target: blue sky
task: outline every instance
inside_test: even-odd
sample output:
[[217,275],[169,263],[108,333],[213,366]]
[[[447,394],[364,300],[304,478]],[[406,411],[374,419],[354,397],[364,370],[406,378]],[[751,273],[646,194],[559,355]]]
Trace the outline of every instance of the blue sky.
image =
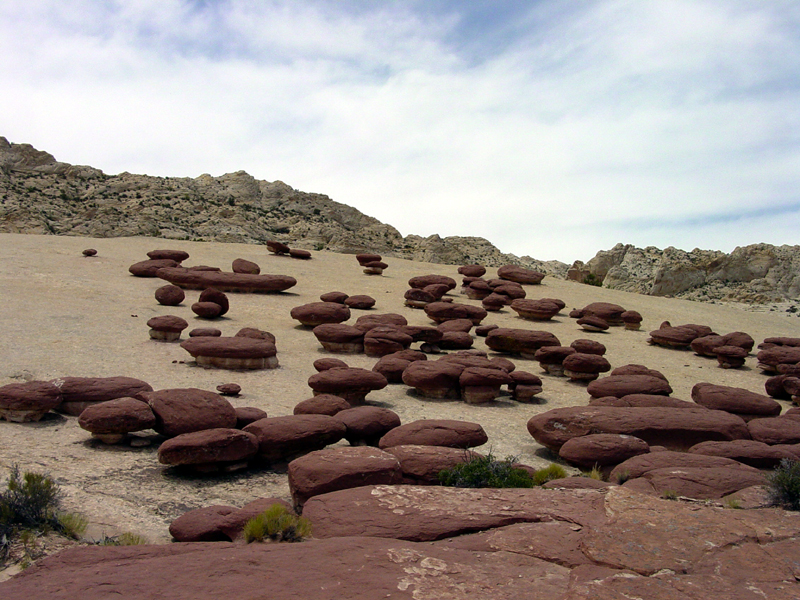
[[15,143],[28,142],[66,162],[93,165],[112,175],[123,171],[165,176],[195,176],[244,170],[259,179],[283,181],[302,191],[322,193],[397,227],[403,234],[481,235],[506,252],[543,259],[586,260],[619,242],[648,246],[730,250],[749,243],[800,244],[800,4],[790,1],[658,0],[541,1],[537,2],[373,1],[138,0],[109,2],[82,0],[5,0],[0,8],[0,134]]

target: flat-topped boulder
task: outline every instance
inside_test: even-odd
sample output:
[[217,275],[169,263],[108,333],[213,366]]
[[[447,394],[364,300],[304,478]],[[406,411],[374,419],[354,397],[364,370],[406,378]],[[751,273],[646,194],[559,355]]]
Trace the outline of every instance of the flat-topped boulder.
[[552,300],[542,299],[516,299],[511,302],[510,307],[522,318],[532,320],[549,320],[560,312],[561,306]]
[[353,406],[364,404],[366,397],[369,392],[382,389],[388,385],[386,378],[379,373],[365,369],[348,367],[330,369],[319,372],[309,377],[308,384],[315,394],[333,394],[343,398]]
[[81,413],[78,422],[80,427],[90,432],[92,436],[106,443],[112,444],[121,442],[128,433],[149,429],[154,427],[156,423],[156,417],[147,403],[141,400],[130,397],[124,397],[88,405]]
[[440,302],[428,303],[424,308],[426,315],[433,321],[437,323],[442,323],[448,320],[459,319],[469,319],[475,325],[479,325],[483,319],[487,316],[487,311],[480,307],[452,302]]
[[515,282],[521,284],[537,285],[541,283],[545,276],[543,273],[515,265],[505,265],[498,268],[497,272],[498,278]]
[[331,394],[320,394],[300,402],[293,408],[293,414],[320,414],[332,416],[344,410],[352,408],[350,404],[342,397]]
[[537,350],[545,346],[562,346],[559,340],[552,332],[509,328],[497,328],[488,332],[485,341],[486,345],[492,350],[533,359]]
[[201,336],[190,338],[180,343],[181,347],[191,355],[200,366],[237,370],[264,369],[273,369],[279,366],[275,344],[268,340],[242,336],[224,337]]
[[448,290],[456,289],[457,283],[452,277],[435,274],[430,274],[412,277],[408,281],[408,287],[416,289],[422,289],[432,285],[442,284],[446,286]]
[[488,441],[488,437],[480,424],[464,421],[441,419],[423,419],[395,427],[380,440],[379,447],[383,449],[400,445],[419,445],[442,446],[457,448],[469,448],[482,445]]
[[294,277],[283,275],[238,273],[215,271],[202,271],[175,267],[158,269],[156,276],[184,289],[200,289],[213,288],[225,292],[266,293],[282,292],[296,285],[297,281]]
[[465,367],[457,363],[445,361],[415,361],[407,366],[402,374],[402,382],[415,389],[418,394],[425,397],[439,399],[451,398],[456,399],[460,397],[460,377]]
[[356,327],[342,323],[326,323],[315,326],[312,332],[324,349],[329,352],[347,354],[360,354],[364,352],[364,331]]
[[759,417],[770,417],[779,415],[782,409],[779,403],[766,395],[758,394],[744,388],[725,386],[702,382],[694,385],[691,392],[692,401],[707,408],[726,411],[740,416],[746,420]]
[[605,467],[614,466],[636,456],[650,452],[649,445],[643,440],[633,436],[621,434],[591,434],[570,439],[562,445],[559,451],[559,456],[569,463],[583,469],[591,469],[595,467]]
[[292,308],[290,312],[291,317],[307,327],[315,327],[322,324],[341,323],[349,319],[351,315],[350,308],[343,304],[332,302],[312,302]]
[[758,368],[767,373],[780,373],[780,365],[795,365],[800,364],[800,347],[796,346],[782,345],[773,345],[761,350],[757,354]]
[[140,379],[123,376],[113,376],[111,377],[63,377],[52,380],[51,383],[58,387],[61,393],[62,401],[58,407],[58,411],[73,416],[79,416],[85,408],[94,404],[125,397],[134,397],[143,392],[151,392],[153,389],[150,384]]
[[747,424],[752,439],[773,445],[776,444],[796,444],[800,443],[800,419],[787,415],[783,416],[751,419]]
[[290,462],[288,466],[288,476],[289,486],[295,506],[302,507],[310,498],[325,493],[367,485],[398,484],[403,480],[400,464],[396,457],[377,448],[362,446],[329,448],[312,452]]
[[173,342],[179,340],[181,336],[181,332],[188,327],[188,322],[184,319],[175,315],[163,315],[154,317],[147,321],[147,326],[150,328],[149,333],[150,338],[158,341]]
[[138,396],[146,401],[155,415],[156,422],[153,428],[157,432],[169,437],[206,429],[221,428],[232,429],[236,427],[237,419],[234,407],[225,399],[216,393],[196,388],[175,388],[142,393]]
[[264,460],[271,462],[290,459],[301,454],[321,449],[342,439],[346,431],[346,426],[340,421],[331,416],[319,414],[300,414],[286,416],[265,418],[254,422],[246,426],[243,430],[256,436],[259,443],[258,456]]
[[445,446],[413,445],[415,444],[388,447],[383,450],[396,457],[399,462],[403,476],[402,483],[413,485],[439,485],[439,472],[455,467],[481,455],[477,453],[459,448],[453,448]]
[[663,395],[667,396],[672,393],[672,388],[665,379],[653,375],[637,374],[628,374],[616,375],[612,372],[609,376],[597,379],[589,383],[587,390],[592,397],[597,398],[608,396],[622,397],[634,394]]
[[594,397],[590,398],[589,406],[606,406],[629,407],[633,408],[638,407],[654,407],[683,408],[696,409],[702,407],[696,403],[667,396],[656,394],[641,394],[637,393],[619,397],[614,396]]
[[158,459],[160,463],[171,466],[185,466],[201,472],[232,471],[246,467],[246,462],[255,456],[259,445],[256,436],[244,431],[232,428],[214,428],[179,435],[166,441],[158,449]]
[[370,357],[379,358],[386,355],[395,353],[409,348],[413,341],[412,336],[404,332],[400,329],[394,326],[378,326],[371,329],[365,333],[363,339],[364,353]]
[[372,406],[358,406],[338,411],[334,416],[346,426],[345,439],[353,446],[361,445],[376,446],[384,435],[396,427],[401,425],[400,417],[393,411],[387,408]]
[[179,267],[179,263],[170,259],[151,259],[132,264],[128,269],[131,274],[138,277],[154,278],[158,276],[158,271],[163,268],[175,268]]
[[40,381],[31,381],[22,383],[13,383],[0,387],[0,418],[13,422],[28,422],[39,421],[46,413],[60,405],[62,401],[62,395],[59,387],[50,382]]
[[147,252],[148,258],[152,260],[172,260],[178,263],[180,263],[188,259],[190,256],[188,252],[182,250],[170,249],[158,249]]
[[797,460],[796,454],[782,446],[769,445],[763,442],[752,440],[734,440],[723,442],[703,442],[689,448],[688,453],[729,458],[759,469],[773,469],[780,465],[781,460]]
[[654,407],[630,408],[605,406],[560,407],[532,417],[527,424],[528,431],[539,443],[557,453],[562,445],[572,438],[598,433],[624,434],[638,437],[652,446],[663,446],[670,449],[683,450],[703,441],[721,441],[750,438],[747,424],[738,416],[722,411],[714,411],[703,408],[697,410]]
[[593,302],[580,309],[578,318],[589,316],[597,317],[601,319],[611,326],[620,326],[625,325],[621,315],[626,312],[624,307],[613,303],[605,302]]

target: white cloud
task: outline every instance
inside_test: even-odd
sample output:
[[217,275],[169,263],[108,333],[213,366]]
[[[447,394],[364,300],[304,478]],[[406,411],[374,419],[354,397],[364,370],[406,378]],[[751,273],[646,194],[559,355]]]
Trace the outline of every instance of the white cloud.
[[[659,2],[600,1],[583,3],[561,13],[544,4],[512,22],[484,23],[458,15],[461,3],[446,4],[434,15],[405,2],[355,5],[323,2],[154,2],[20,2],[0,6],[0,87],[0,134],[15,142],[29,142],[65,161],[93,165],[112,173],[124,170],[179,177],[244,169],[261,179],[280,179],[304,191],[321,192],[398,227],[404,233],[485,236],[503,250],[544,259],[585,260],[618,241],[665,246],[730,248],[753,241],[800,244],[792,213],[753,216],[752,209],[796,203],[800,161],[797,107],[800,60],[799,12],[793,3]],[[742,219],[714,220],[716,215],[744,214]]]

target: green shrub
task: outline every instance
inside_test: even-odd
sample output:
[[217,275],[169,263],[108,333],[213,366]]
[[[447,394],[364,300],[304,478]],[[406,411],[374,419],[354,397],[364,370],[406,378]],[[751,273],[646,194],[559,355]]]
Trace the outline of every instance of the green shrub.
[[248,521],[245,525],[243,532],[246,542],[262,542],[268,539],[277,542],[285,541],[290,542],[298,542],[311,535],[311,523],[307,518],[298,516],[292,513],[284,505],[276,503],[260,514]]
[[583,279],[582,283],[593,286],[602,287],[602,280],[593,274],[589,273]]
[[616,476],[617,483],[620,485],[624,484],[627,481],[631,478],[631,475],[629,471],[624,470],[619,472]]
[[106,546],[120,546],[145,545],[149,543],[145,537],[128,532],[125,532],[116,536],[104,536],[99,540],[94,541],[95,545]]
[[664,490],[661,495],[662,498],[666,500],[677,500],[679,496],[678,496],[677,492],[676,492],[672,490]]
[[502,461],[496,460],[490,451],[486,456],[477,456],[451,468],[439,472],[438,479],[441,485],[452,487],[471,488],[530,488],[536,484],[531,476],[523,469],[514,466],[518,461],[516,457],[510,456]]
[[800,461],[795,460],[783,459],[778,467],[767,478],[767,485],[771,499],[774,504],[780,505],[790,510],[800,510]]
[[595,465],[591,470],[587,472],[583,472],[582,475],[589,478],[600,481],[604,481],[604,476],[599,466]]
[[549,466],[543,469],[537,470],[533,477],[534,484],[540,486],[552,480],[561,479],[567,477],[567,473],[563,467],[552,462]]

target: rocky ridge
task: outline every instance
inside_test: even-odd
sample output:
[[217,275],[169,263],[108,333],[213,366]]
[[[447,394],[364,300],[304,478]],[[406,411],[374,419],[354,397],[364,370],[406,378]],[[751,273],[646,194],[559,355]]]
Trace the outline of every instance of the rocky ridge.
[[95,168],[58,162],[52,155],[26,144],[10,143],[0,136],[0,232],[109,237],[147,236],[183,240],[262,244],[274,240],[311,250],[325,250],[342,253],[376,252],[384,255],[426,262],[449,264],[479,263],[488,266],[515,264],[563,277],[568,266],[558,261],[545,262],[503,253],[488,241],[478,237],[402,236],[398,230],[322,194],[301,192],[282,182],[258,180],[243,171],[213,177],[207,173],[195,178],[158,177],[126,173],[108,175]]
[[671,247],[662,250],[651,246],[643,249],[630,245],[618,244],[609,250],[600,252],[587,263],[577,262],[572,265],[567,278],[583,281],[590,274],[606,288],[658,296],[673,296],[691,300],[706,301],[716,300],[755,303],[770,303],[800,297],[800,246],[776,246],[761,243],[736,248],[730,255],[720,251],[695,249],[689,252]]

